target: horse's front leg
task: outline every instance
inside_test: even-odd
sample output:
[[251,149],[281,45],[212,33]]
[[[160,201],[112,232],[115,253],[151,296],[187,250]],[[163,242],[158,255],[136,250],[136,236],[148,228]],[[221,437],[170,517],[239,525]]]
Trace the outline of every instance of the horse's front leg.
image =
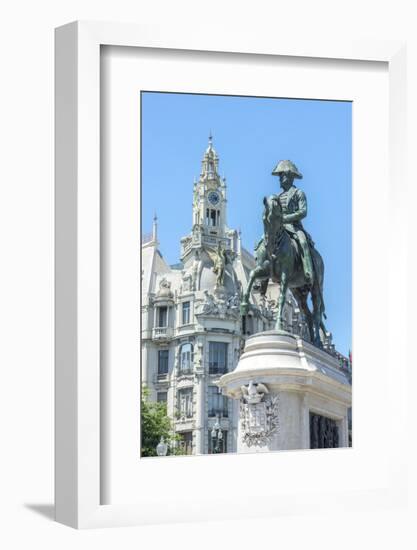
[[248,286],[242,298],[240,306],[240,313],[242,316],[247,314],[249,310],[249,299],[251,290],[254,283],[255,279],[261,276],[260,274],[263,273],[263,269],[259,266],[255,267],[250,273]]
[[276,330],[280,331],[284,330],[283,316],[283,312],[285,303],[286,293],[288,286],[286,273],[282,273],[280,281],[280,292],[278,302],[277,316],[276,323]]

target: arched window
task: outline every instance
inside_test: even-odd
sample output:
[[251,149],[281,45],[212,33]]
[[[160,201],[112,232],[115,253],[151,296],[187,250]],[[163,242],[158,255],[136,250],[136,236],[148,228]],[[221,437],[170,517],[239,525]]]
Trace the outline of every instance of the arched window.
[[179,358],[179,368],[180,372],[188,372],[192,370],[193,364],[193,345],[190,343],[186,343],[181,345],[180,349]]

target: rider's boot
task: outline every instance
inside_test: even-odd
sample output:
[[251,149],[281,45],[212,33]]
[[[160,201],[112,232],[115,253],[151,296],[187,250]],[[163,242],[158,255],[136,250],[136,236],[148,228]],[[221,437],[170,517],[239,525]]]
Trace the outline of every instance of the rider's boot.
[[307,284],[312,285],[314,281],[314,273],[313,269],[312,260],[308,244],[306,242],[306,246],[303,247],[302,261],[304,273]]

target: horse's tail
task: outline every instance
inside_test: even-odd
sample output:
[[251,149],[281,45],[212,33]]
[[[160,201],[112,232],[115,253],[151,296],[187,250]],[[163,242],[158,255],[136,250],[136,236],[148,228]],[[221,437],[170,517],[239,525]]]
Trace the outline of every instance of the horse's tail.
[[324,268],[324,264],[322,260],[322,276],[320,281],[318,275],[319,270],[317,264],[317,256],[320,254],[312,246],[311,254],[313,266],[314,273],[313,275],[319,290],[321,305],[321,313],[325,320],[327,320],[327,316],[325,312],[325,305],[323,295]]
[[319,283],[321,282],[317,282],[318,287],[320,296],[321,306],[321,315],[325,318],[323,319],[327,320],[327,316],[325,312],[325,305],[323,296],[322,285]]

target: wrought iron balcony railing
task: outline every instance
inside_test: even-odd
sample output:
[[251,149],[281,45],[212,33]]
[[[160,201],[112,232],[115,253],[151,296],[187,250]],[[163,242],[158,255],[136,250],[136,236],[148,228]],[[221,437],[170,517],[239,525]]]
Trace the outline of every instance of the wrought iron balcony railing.
[[209,363],[209,374],[212,375],[222,375],[227,373],[228,371],[227,367],[226,366],[210,365]]
[[192,374],[194,370],[193,366],[190,366],[186,367],[178,367],[177,370],[177,377],[188,375]]
[[174,329],[171,327],[157,327],[152,329],[152,335],[153,339],[166,340],[172,338],[174,335]]
[[208,413],[208,417],[219,417],[228,418],[228,409],[224,408],[209,408]]

